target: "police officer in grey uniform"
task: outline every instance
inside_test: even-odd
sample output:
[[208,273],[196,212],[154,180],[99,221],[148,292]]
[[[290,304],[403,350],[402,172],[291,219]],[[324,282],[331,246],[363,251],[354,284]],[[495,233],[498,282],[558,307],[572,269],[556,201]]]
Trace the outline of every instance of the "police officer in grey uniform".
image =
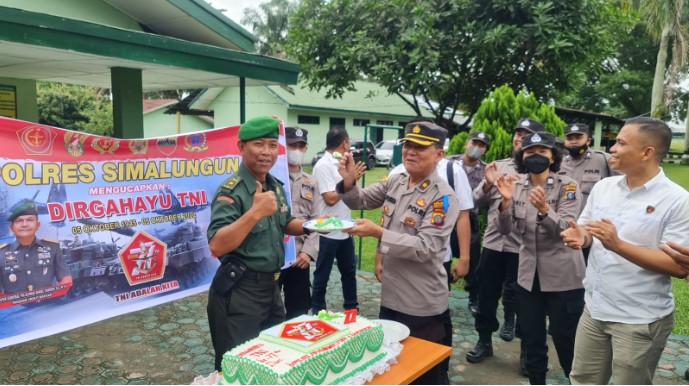
[[40,225],[37,208],[33,202],[26,202],[17,206],[8,217],[10,227],[17,240],[10,244],[4,244],[0,246],[0,261],[2,265],[2,273],[0,277],[0,293],[9,294],[36,290],[41,288],[50,287],[56,284],[65,285],[71,285],[72,279],[70,272],[63,258],[59,243],[42,239],[38,239],[35,235]]
[[[318,217],[318,208],[316,204],[320,197],[317,183],[312,176],[304,172],[301,166],[305,152],[308,148],[308,131],[299,127],[285,127],[290,184],[291,204],[293,217],[308,221]],[[319,241],[318,234],[314,232],[308,235],[294,237],[296,258],[295,262],[289,267],[282,270],[279,281],[283,291],[286,314],[286,318],[290,319],[308,312],[311,307],[310,269],[310,261],[317,258]]]
[[[600,151],[588,148],[589,136],[589,129],[588,125],[581,123],[576,123],[565,126],[564,131],[565,138],[564,145],[566,152],[562,162],[560,173],[568,176],[577,182],[582,192],[582,201],[580,213],[585,206],[589,195],[595,184],[602,179],[614,175],[619,175],[619,173],[611,170],[608,161],[610,158],[610,154]],[[587,261],[590,250],[590,247],[582,249],[585,261]]]
[[[478,363],[493,355],[492,333],[499,328],[497,313],[498,301],[502,295],[505,319],[499,335],[504,341],[514,340],[517,307],[516,286],[520,239],[520,235],[514,232],[507,235],[500,234],[495,221],[499,213],[498,208],[501,197],[494,184],[498,176],[505,175],[513,176],[518,175],[513,157],[490,163],[484,170],[484,178],[473,192],[474,203],[478,207],[488,207],[487,225],[483,238],[483,248],[478,268],[479,284],[479,311],[475,318],[475,327],[479,335],[479,340],[474,348],[465,355],[469,363]],[[543,131],[544,127],[540,122],[527,118],[523,118],[518,121],[513,133],[512,142],[513,149],[519,149],[523,137],[536,131]],[[525,352],[522,346],[520,358],[523,372],[525,376]]]
[[515,152],[515,163],[519,172],[528,173],[526,178],[516,181],[510,176],[499,176],[495,184],[502,198],[499,207],[500,214],[496,220],[500,233],[506,235],[515,232],[521,235],[521,241],[517,290],[521,336],[527,351],[526,367],[531,384],[545,384],[545,374],[548,370],[546,335],[546,315],[550,322],[550,330],[560,363],[567,378],[571,372],[577,323],[583,311],[584,301],[583,281],[585,269],[582,252],[566,247],[560,233],[568,227],[567,221],[577,219],[581,203],[581,192],[576,181],[566,176],[557,175],[562,155],[556,144],[556,137],[546,132],[537,132],[523,138],[520,151]]
[[268,172],[277,160],[279,148],[279,120],[264,116],[251,119],[241,126],[238,133],[238,147],[243,159],[238,171],[223,182],[215,194],[211,207],[211,217],[207,232],[211,253],[222,261],[209,290],[207,311],[211,336],[215,352],[215,369],[220,371],[223,354],[230,349],[259,335],[260,331],[284,321],[285,311],[277,281],[284,262],[283,234],[298,236],[304,235],[303,220],[293,218],[282,183]]
[[[448,310],[447,277],[443,262],[454,221],[459,216],[459,205],[452,189],[436,172],[436,165],[443,157],[443,144],[448,133],[444,128],[429,122],[417,122],[407,125],[402,154],[406,173],[395,174],[363,189],[355,186],[356,174],[354,162],[351,153],[346,153],[338,168],[344,179],[337,186],[337,192],[350,208],[372,209],[380,207],[382,212],[380,224],[375,224],[367,219],[359,219],[347,233],[363,237],[371,236],[379,239],[378,250],[383,262],[380,318],[397,321],[409,327],[411,335],[417,337],[442,344],[445,334],[443,314]],[[437,384],[444,381],[438,365],[415,381],[420,384]]]
[[[490,138],[488,134],[480,131],[472,131],[469,136],[465,146],[466,150],[464,154],[457,155],[449,157],[449,159],[458,162],[466,172],[472,192],[478,186],[483,179],[486,164],[481,158],[490,146]],[[469,293],[469,310],[475,317],[478,312],[478,306],[479,297],[477,268],[479,264],[481,247],[480,226],[478,216],[478,207],[475,205],[471,211],[469,218],[471,230],[470,249],[470,264],[468,274],[464,277],[465,283],[464,289]],[[454,233],[451,238],[456,239]]]

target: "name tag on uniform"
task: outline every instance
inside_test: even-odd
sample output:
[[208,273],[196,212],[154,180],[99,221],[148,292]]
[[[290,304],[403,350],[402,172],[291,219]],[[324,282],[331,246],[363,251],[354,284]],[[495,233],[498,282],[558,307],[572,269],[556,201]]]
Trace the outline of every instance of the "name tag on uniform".
[[280,212],[283,213],[287,212],[288,208],[288,206],[284,204],[282,204],[280,208]]

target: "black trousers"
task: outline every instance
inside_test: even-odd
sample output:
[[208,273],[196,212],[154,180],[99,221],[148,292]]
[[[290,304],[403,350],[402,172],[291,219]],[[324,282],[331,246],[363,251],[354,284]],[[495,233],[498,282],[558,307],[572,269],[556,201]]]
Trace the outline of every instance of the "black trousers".
[[479,286],[478,282],[479,278],[478,269],[480,263],[481,253],[481,246],[480,227],[478,217],[473,211],[470,211],[470,220],[472,233],[471,235],[469,272],[464,278],[465,283],[464,288],[469,294],[470,299],[474,300],[478,298]]
[[310,266],[303,269],[295,266],[292,266],[281,271],[281,275],[278,283],[284,294],[284,303],[286,314],[286,319],[291,319],[300,315],[307,314],[311,307],[311,295],[310,272]]
[[475,318],[475,327],[480,337],[487,338],[500,327],[497,318],[498,301],[501,296],[505,314],[516,313],[517,309],[517,301],[515,292],[517,276],[519,253],[501,252],[484,247],[482,252],[478,269],[479,280],[479,313]]
[[519,310],[519,323],[521,331],[521,337],[527,352],[526,368],[530,375],[536,376],[545,374],[548,370],[548,347],[546,343],[546,315],[549,319],[551,336],[558,355],[559,362],[567,378],[571,370],[574,351],[574,344],[577,326],[584,307],[584,289],[579,289],[555,292],[545,292],[541,291],[537,273],[532,290],[528,291],[521,286],[517,286],[517,290]]
[[209,289],[207,310],[210,332],[215,354],[215,369],[221,371],[222,356],[227,351],[245,342],[258,336],[261,331],[283,322],[285,318],[285,311],[277,281],[249,279],[245,277],[240,280],[226,296],[220,296],[214,289]]
[[[445,337],[444,319],[445,315],[448,311],[438,315],[428,316],[414,316],[400,312],[381,306],[378,318],[383,319],[396,321],[405,325],[410,329],[410,336],[430,341],[435,343],[442,344]],[[410,384],[431,385],[446,384],[447,380],[447,376],[441,377],[441,365],[439,364],[429,370]]]

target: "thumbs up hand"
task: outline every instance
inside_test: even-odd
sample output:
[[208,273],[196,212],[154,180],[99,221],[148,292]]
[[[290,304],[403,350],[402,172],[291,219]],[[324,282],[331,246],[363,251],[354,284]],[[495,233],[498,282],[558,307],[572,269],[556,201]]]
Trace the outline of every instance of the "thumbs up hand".
[[560,234],[564,241],[564,245],[569,247],[573,249],[580,249],[586,245],[588,241],[588,237],[586,230],[580,227],[573,219],[568,220],[569,228],[561,232]]
[[253,206],[252,204],[251,210],[255,212],[260,218],[266,217],[271,215],[277,211],[277,199],[273,191],[269,191],[263,192],[262,186],[260,182],[256,181],[256,191],[254,195]]

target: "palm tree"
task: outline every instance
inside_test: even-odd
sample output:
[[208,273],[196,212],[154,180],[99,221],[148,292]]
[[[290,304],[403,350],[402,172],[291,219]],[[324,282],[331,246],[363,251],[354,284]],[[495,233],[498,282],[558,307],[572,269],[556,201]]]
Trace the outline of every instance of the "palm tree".
[[258,46],[258,54],[284,58],[286,40],[287,36],[289,18],[296,10],[298,6],[297,1],[283,0],[269,0],[258,5],[258,9],[252,8],[246,8],[241,23],[252,28],[252,33],[259,39]]
[[[689,50],[689,40],[686,29],[682,24],[682,19],[684,0],[624,0],[623,4],[627,6],[631,5],[639,11],[650,35],[659,42],[659,48],[657,56],[652,92],[651,109],[651,116],[661,118],[667,115],[669,105],[673,98],[673,87],[677,81],[680,72],[687,62],[687,54]],[[689,155],[689,116],[686,122],[687,128],[685,135],[685,146],[684,153]],[[671,54],[670,66],[666,69],[669,50]]]

